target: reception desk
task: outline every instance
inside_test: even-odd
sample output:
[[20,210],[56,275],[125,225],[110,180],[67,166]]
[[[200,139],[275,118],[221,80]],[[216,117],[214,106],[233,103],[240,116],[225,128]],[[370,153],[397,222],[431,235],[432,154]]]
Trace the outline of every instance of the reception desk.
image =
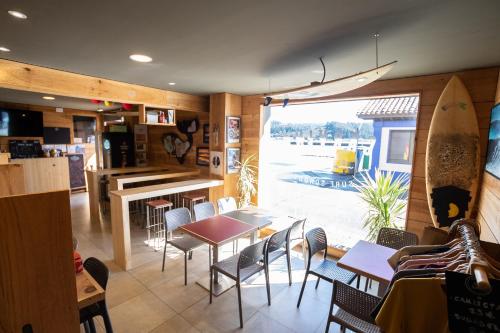
[[193,179],[191,180],[181,181],[163,184],[140,187],[110,192],[111,206],[111,214],[112,232],[114,259],[115,263],[123,269],[128,270],[132,268],[132,260],[130,233],[130,221],[129,202],[137,200],[145,199],[186,192],[212,188],[221,186],[224,184],[223,180],[207,179]]
[[68,159],[67,157],[55,157],[53,158],[38,158],[12,159],[9,165],[22,165],[24,178],[25,192],[27,194],[63,190],[70,190],[69,168]]

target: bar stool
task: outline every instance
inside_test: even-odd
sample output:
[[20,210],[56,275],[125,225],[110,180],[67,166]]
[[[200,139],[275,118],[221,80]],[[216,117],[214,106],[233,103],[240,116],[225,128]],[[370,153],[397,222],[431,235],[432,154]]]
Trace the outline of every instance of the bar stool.
[[185,207],[189,209],[192,217],[194,214],[194,205],[198,203],[205,202],[206,197],[203,193],[197,192],[188,192],[181,195],[182,202],[182,207]]
[[153,233],[154,240],[154,249],[156,252],[160,244],[160,237],[165,238],[164,229],[164,217],[165,209],[170,210],[173,205],[174,204],[170,201],[162,199],[156,199],[158,200],[153,200],[146,203],[146,224],[148,247],[151,239],[151,233]]

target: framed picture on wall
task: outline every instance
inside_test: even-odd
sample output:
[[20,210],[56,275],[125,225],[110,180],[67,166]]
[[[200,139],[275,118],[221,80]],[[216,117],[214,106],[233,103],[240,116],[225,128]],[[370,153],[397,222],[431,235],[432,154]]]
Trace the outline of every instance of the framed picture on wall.
[[230,174],[234,173],[238,173],[240,168],[240,157],[241,153],[240,148],[227,148],[227,159],[226,157],[227,163],[227,173]]
[[237,117],[229,116],[227,117],[226,118],[226,142],[229,143],[240,143],[241,127],[241,121],[240,117]]
[[500,180],[500,103],[493,107],[491,113],[490,126],[488,138],[488,146],[486,160],[485,170]]
[[200,166],[209,166],[210,164],[210,155],[209,148],[205,147],[197,147],[196,152],[196,164]]
[[219,176],[223,176],[223,172],[224,168],[222,163],[223,159],[223,152],[217,151],[211,151],[210,154],[210,173]]

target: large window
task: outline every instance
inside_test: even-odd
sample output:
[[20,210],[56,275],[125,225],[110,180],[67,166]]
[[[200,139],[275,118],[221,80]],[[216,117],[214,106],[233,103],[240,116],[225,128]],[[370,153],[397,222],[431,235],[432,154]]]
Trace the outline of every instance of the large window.
[[415,130],[391,130],[389,136],[389,144],[387,158],[387,163],[391,163],[404,164],[411,165],[413,157],[413,152],[415,136]]

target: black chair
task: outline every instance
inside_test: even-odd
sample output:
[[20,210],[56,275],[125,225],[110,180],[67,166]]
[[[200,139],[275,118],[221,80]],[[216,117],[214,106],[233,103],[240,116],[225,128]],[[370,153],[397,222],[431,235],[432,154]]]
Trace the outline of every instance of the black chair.
[[264,270],[265,274],[268,303],[270,306],[270,296],[269,273],[266,265],[263,263],[264,251],[267,241],[265,240],[249,246],[248,246],[239,253],[224,260],[213,264],[210,271],[210,305],[212,302],[212,295],[213,277],[215,272],[220,273],[236,281],[236,285],[238,297],[240,327],[243,328],[243,321],[241,297],[241,282],[243,282],[252,276]]
[[[321,278],[331,283],[336,280],[338,280],[349,285],[355,278],[356,274],[347,270],[338,267],[335,261],[327,259],[327,240],[325,232],[322,228],[315,228],[306,233],[306,240],[308,247],[308,261],[305,275],[297,305],[299,307],[309,273],[318,277],[315,288],[317,289]],[[311,269],[311,261],[313,256],[320,251],[324,251],[324,256],[322,261],[315,267]]]
[[211,217],[215,216],[215,208],[213,204],[211,202],[207,201],[207,202],[200,203],[193,206],[194,216],[195,214],[195,220],[198,221]]
[[[352,331],[362,333],[382,333],[381,329],[377,327],[371,315],[372,310],[380,302],[380,298],[364,292],[338,281],[334,281],[331,303],[329,311],[325,333],[328,333],[331,321],[338,323],[341,328],[341,332],[345,332],[346,327]],[[337,306],[335,313],[332,313],[335,305]]]
[[[185,285],[187,285],[187,267],[188,253],[191,260],[193,250],[204,245],[205,243],[187,234],[177,234],[173,232],[178,228],[183,225],[191,223],[191,215],[189,209],[182,207],[165,212],[165,242],[163,256],[162,271],[163,273],[165,267],[166,247],[168,244],[184,252],[184,261]],[[167,238],[171,233],[170,240]],[[209,259],[211,262],[210,254],[209,250]]]
[[[390,228],[384,227],[379,230],[377,238],[376,243],[377,244],[397,250],[398,250],[406,246],[418,245],[418,238],[416,234],[399,229],[394,228]],[[369,285],[371,289],[372,279],[367,278],[365,284],[364,292],[368,290]],[[360,278],[358,275],[357,288],[359,288]]]
[[[106,301],[104,300],[88,306],[80,310],[80,323],[84,324],[85,332],[88,333],[95,333],[96,331],[93,318],[97,316],[102,316],[105,327],[106,333],[111,333],[113,332],[111,323],[107,309]],[[105,291],[106,289],[109,275],[109,271],[105,264],[96,258],[91,257],[84,261],[83,266],[88,272]]]
[[269,264],[275,261],[281,257],[286,255],[288,273],[289,279],[289,286],[292,282],[291,275],[291,265],[290,250],[289,245],[287,241],[289,237],[290,232],[290,228],[280,231],[275,233],[271,235],[267,242],[265,250],[264,262],[269,272]]

